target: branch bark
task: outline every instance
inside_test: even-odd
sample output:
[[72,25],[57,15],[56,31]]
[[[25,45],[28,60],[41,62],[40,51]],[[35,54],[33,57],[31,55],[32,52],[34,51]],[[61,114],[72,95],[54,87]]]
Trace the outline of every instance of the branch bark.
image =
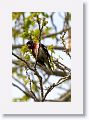
[[[58,50],[63,50],[64,52],[65,48],[62,46],[53,46],[53,49]],[[23,46],[24,46],[24,44],[22,45],[12,45],[12,49],[14,50],[15,49],[19,49]],[[48,47],[48,46],[47,45],[47,47]]]
[[69,28],[61,30],[61,31],[47,35],[43,37],[43,39],[47,38],[58,35],[58,34],[62,34],[62,33],[67,31],[71,29],[70,26]]
[[26,95],[29,97],[33,98],[35,102],[36,101],[39,101],[36,97],[32,92],[27,92],[25,91],[17,85],[13,83],[12,84],[13,86],[17,88],[21,91]]
[[54,88],[60,84],[61,84],[66,81],[70,79],[71,77],[70,73],[69,75],[59,79],[57,83],[53,83],[53,84],[49,86],[51,87],[48,87],[47,91],[44,96],[43,101],[45,101],[45,99],[47,96],[53,89]]
[[43,100],[43,87],[42,78],[39,74],[36,69],[32,69],[29,65],[30,64],[23,59],[18,56],[12,52],[12,56],[13,55],[17,58],[25,63],[29,69],[33,71],[34,73],[39,79],[41,92],[41,97]]

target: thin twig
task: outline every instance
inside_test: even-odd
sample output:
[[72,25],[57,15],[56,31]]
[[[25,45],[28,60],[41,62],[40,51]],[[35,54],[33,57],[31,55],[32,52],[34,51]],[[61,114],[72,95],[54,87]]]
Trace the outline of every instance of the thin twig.
[[[36,101],[38,101],[37,97],[35,95],[32,91],[29,91],[27,87],[22,83],[14,77],[11,77],[22,86],[24,87],[26,91],[24,91],[26,93],[32,98]],[[23,90],[21,90],[22,89],[18,86],[17,88],[19,89],[23,92]],[[13,85],[16,87],[18,85]]]
[[39,75],[40,74],[35,72],[35,74],[38,74],[38,76],[40,84],[41,96],[41,102],[44,96],[43,89],[42,77]]
[[64,31],[64,34],[59,38],[62,40],[62,44],[63,44],[65,50],[64,50],[66,53],[70,58],[71,60],[71,56],[69,52],[67,51],[65,43],[64,37],[66,33],[66,31]]
[[31,93],[33,92],[28,93],[21,88],[17,85],[13,83],[12,84],[13,86],[17,88],[21,91],[27,96],[30,98],[30,97],[34,99],[34,101],[39,101],[36,97],[34,93]]
[[12,51],[12,55],[13,55],[17,58],[25,63],[30,70],[34,71],[34,69],[33,69],[29,66],[28,62],[27,62],[23,59],[18,56],[14,53]]
[[[55,32],[57,32],[57,28],[55,24],[54,23],[53,17],[54,13],[53,11],[50,17],[51,18],[51,22],[55,30]],[[56,35],[56,39],[57,43],[59,40]]]
[[[39,79],[40,83],[41,95],[41,96],[43,100],[43,95],[44,97],[43,92],[43,87],[42,78],[37,71],[37,70],[32,69],[26,61],[18,56],[12,52],[12,56],[13,55],[25,63],[29,69],[33,71],[36,76],[37,74],[37,76]],[[31,91],[32,93],[34,92],[32,91]]]
[[53,83],[52,86],[51,84],[49,88],[48,86],[48,89],[44,96],[43,101],[45,101],[45,99],[49,93],[50,91],[51,93],[51,90],[60,84],[61,84],[66,81],[70,79],[70,73],[69,75],[59,79],[57,83]]
[[57,60],[52,61],[58,66],[60,67],[60,64],[62,68],[59,68],[63,70],[68,70],[70,73],[71,69],[69,68],[68,67]]
[[[67,71],[66,73],[62,71],[58,71],[56,70],[52,72],[44,67],[43,68],[40,64],[38,65],[42,67],[40,68],[45,71],[48,75],[52,75],[59,76],[63,77],[67,75]],[[36,70],[31,68],[29,65],[29,63],[24,60],[16,55],[16,54],[13,53],[15,57],[16,57],[25,63],[30,70],[34,71],[34,74]],[[67,67],[65,66],[65,70],[66,69],[68,68],[68,72],[69,71],[71,70]],[[40,75],[38,74],[37,73],[39,72],[36,72],[37,77],[38,76]]]
[[71,89],[67,90],[67,92],[61,95],[59,99],[60,102],[66,101],[70,101],[71,99],[71,90],[69,90]]
[[21,88],[17,85],[13,83],[11,84],[15,87],[16,87],[26,95],[30,97],[28,93],[26,92]]
[[61,30],[61,31],[47,35],[44,36],[43,39],[47,38],[58,35],[58,34],[62,34],[62,33],[71,29],[70,26],[69,28]]
[[[53,46],[53,49],[58,50],[65,50],[63,46]],[[20,45],[12,45],[12,49],[14,50],[15,49],[22,48],[20,47],[24,46],[24,44]],[[47,45],[46,47],[48,47]]]
[[25,67],[27,77],[29,80],[30,91],[32,91],[31,86],[31,81],[28,73],[26,68]]
[[14,76],[11,77],[17,82],[23,87],[24,87],[27,92],[29,92],[28,88],[21,82],[19,81],[21,80],[17,80]]

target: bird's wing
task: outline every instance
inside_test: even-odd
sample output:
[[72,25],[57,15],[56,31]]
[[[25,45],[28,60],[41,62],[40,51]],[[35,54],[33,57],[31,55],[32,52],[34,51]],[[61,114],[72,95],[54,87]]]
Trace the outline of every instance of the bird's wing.
[[50,61],[50,55],[48,51],[46,46],[42,44],[41,45],[42,47],[49,59]]

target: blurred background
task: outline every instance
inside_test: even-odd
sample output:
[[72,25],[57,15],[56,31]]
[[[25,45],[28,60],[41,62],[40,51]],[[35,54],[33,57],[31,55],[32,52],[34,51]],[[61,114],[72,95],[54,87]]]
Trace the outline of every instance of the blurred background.
[[[44,101],[53,102],[61,102],[59,101],[66,102],[71,101],[71,50],[71,13],[67,12],[56,12],[58,13],[52,12],[48,13],[44,12],[13,12],[12,15],[12,52],[14,53],[12,56],[12,100],[15,102],[27,102],[41,101],[41,93],[43,88],[43,93]],[[41,38],[40,42],[46,46],[49,53],[51,57],[52,62],[51,65],[53,72],[51,72],[46,66],[45,68],[38,64],[37,65],[37,71],[41,77],[42,79],[42,87],[38,76],[33,70],[35,62],[36,61],[32,54],[32,52],[27,50],[26,43],[31,39],[36,42],[39,42],[39,26],[37,22],[37,16],[38,16],[40,24],[43,28],[41,34]],[[32,68],[32,70],[28,68],[27,64]]]

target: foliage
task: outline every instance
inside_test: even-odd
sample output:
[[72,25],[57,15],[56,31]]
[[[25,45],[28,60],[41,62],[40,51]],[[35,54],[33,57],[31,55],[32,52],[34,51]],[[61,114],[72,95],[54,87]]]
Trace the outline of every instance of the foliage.
[[[55,82],[56,80],[51,81],[50,78],[53,76],[55,76],[58,81],[65,78],[69,89],[71,89],[70,86],[70,82],[68,83],[67,80],[69,81],[72,78],[68,76],[68,77],[66,80],[66,77],[68,74],[69,76],[71,71],[70,66],[64,64],[65,62],[65,60],[70,60],[71,55],[71,48],[66,47],[68,42],[69,46],[71,47],[71,13],[67,12],[65,12],[61,15],[60,14],[62,13],[58,13],[50,12],[49,13],[43,12],[13,12],[12,15],[12,33],[13,41],[12,50],[14,54],[13,54],[15,58],[12,59],[13,66],[12,67],[12,73],[13,79],[11,79],[15,82],[17,82],[24,87],[24,91],[27,92],[29,91],[29,94],[31,91],[32,96],[28,96],[25,94],[20,98],[13,98],[13,101],[16,102],[22,102],[29,101],[32,99],[36,102],[39,98],[39,101],[41,101],[42,93],[43,91],[43,96],[44,102],[46,99],[46,94],[48,95],[52,93],[51,89],[55,88],[61,84],[60,82]],[[34,70],[34,66],[36,61],[33,56],[31,50],[28,50],[26,43],[26,42],[30,40],[31,40],[37,43],[41,43],[45,45],[51,57],[50,58],[50,65],[52,69],[52,71],[45,66],[46,67],[42,67],[42,65],[37,64],[36,69],[37,70]],[[56,16],[58,15],[59,19],[62,19],[63,19],[61,24],[58,20],[56,24],[54,17]],[[57,91],[56,96],[59,98],[56,100],[60,100],[59,96],[61,88],[59,87]],[[63,28],[59,30],[59,27],[62,23]],[[35,100],[35,96],[38,98],[37,100]],[[63,18],[59,17],[63,15]],[[67,92],[67,90],[64,91]]]
[[13,102],[24,102],[29,100],[30,98],[27,96],[25,95],[20,98],[15,98],[14,97]]

